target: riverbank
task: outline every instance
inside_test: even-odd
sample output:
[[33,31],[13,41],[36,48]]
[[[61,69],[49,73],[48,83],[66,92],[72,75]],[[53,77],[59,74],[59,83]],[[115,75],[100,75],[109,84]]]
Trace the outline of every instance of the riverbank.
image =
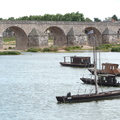
[[[54,46],[50,47],[38,48],[30,48],[27,50],[25,51],[30,52],[66,52],[73,51],[86,50],[90,50],[93,48],[90,46],[85,46],[87,45],[83,46],[77,46],[63,47],[52,47]],[[15,49],[15,45],[5,45],[4,44],[3,49],[0,50],[1,51],[20,51],[22,50],[17,50]]]
[[[37,48],[29,48],[25,50],[17,50],[15,49],[15,45],[5,45],[4,44],[3,49],[0,50],[1,51],[18,51],[33,52],[58,52],[62,53],[67,52],[77,52],[87,50],[93,50],[93,47],[85,45],[83,46],[72,46],[64,47],[66,46],[62,47],[56,47],[52,46]],[[111,52],[109,51],[116,52],[120,52],[120,45],[118,44],[103,44],[97,47],[97,49],[98,49],[105,52]]]

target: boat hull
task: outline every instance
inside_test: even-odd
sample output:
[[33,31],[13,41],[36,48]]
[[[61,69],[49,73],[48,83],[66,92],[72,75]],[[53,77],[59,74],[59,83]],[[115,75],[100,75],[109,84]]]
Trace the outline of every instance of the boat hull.
[[[120,83],[116,83],[114,84],[105,82],[101,82],[97,81],[97,84],[101,86],[106,86],[110,87],[108,86],[116,87],[120,87]],[[90,84],[95,85],[95,80],[94,79],[86,78],[80,78],[80,80],[81,80],[86,84]]]
[[103,92],[96,94],[90,94],[76,95],[68,96],[70,97],[64,96],[56,96],[56,98],[59,104],[60,103],[65,103],[80,102],[87,102],[92,101],[105,100],[109,99],[120,98],[120,90],[116,90],[116,91]]
[[[116,72],[118,73],[112,72],[114,73],[109,72],[105,72],[101,70],[97,70],[97,74],[112,74],[116,76],[120,76],[120,73]],[[94,75],[94,69],[88,69],[89,72]]]
[[67,62],[60,62],[61,65],[64,66],[77,67],[85,68],[94,67],[94,64],[79,64]]

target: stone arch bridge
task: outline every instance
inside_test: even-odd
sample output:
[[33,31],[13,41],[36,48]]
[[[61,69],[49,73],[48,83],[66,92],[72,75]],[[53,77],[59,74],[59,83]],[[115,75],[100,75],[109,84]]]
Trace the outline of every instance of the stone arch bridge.
[[87,33],[87,31],[94,30],[95,32],[95,34],[94,34],[98,44],[119,43],[120,37],[120,23],[118,22],[75,22],[51,21],[13,21],[5,20],[7,21],[2,20],[4,21],[0,21],[0,49],[3,49],[3,34],[5,30],[9,28],[9,29],[13,31],[16,38],[16,49],[23,50],[30,48],[38,47],[44,47],[48,46],[48,41],[49,37],[52,37],[54,46],[64,46],[83,45],[87,45],[92,46],[93,42],[93,35],[89,35],[85,33]]

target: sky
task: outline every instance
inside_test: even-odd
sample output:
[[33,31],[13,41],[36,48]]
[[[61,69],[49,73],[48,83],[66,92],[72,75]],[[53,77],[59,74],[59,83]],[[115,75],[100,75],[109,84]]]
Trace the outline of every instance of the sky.
[[102,20],[105,20],[105,18],[111,17],[114,15],[116,15],[119,19],[120,17],[120,0],[1,0],[0,4],[0,18],[7,19],[11,17],[17,18],[25,16],[36,15],[53,14],[58,14],[58,13],[63,15],[67,13],[78,12],[83,14],[85,18],[89,18],[92,20],[94,20],[94,18],[98,18]]

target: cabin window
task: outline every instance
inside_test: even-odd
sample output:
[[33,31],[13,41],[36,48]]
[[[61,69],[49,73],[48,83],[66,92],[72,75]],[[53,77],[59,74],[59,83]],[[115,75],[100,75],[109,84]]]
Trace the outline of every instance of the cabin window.
[[116,82],[115,78],[113,76],[110,80],[112,81],[110,82],[114,82],[112,83]]
[[103,66],[103,69],[105,69],[105,66]]
[[104,82],[106,79],[106,77],[103,77]]
[[85,63],[89,64],[90,63],[90,59],[85,59]]
[[111,71],[113,68],[111,65],[110,67]]
[[113,66],[113,69],[115,69],[115,66]]
[[71,62],[73,63],[73,58],[71,58]]
[[113,78],[112,77],[111,82],[113,82]]

